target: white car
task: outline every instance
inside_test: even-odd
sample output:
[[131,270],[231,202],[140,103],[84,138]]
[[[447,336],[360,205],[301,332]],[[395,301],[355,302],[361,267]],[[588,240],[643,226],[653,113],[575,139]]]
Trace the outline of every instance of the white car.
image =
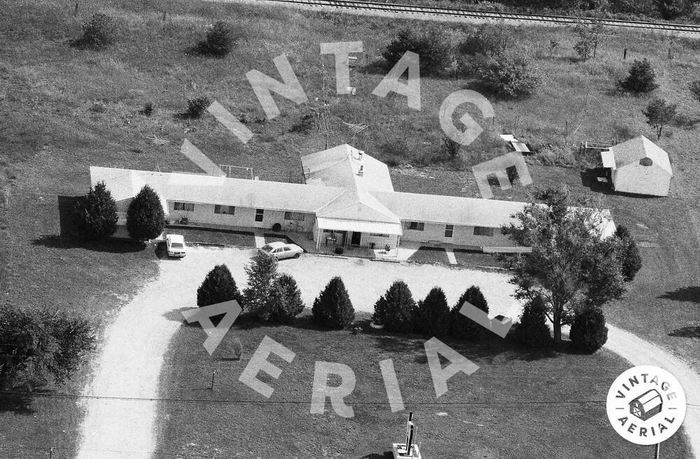
[[168,256],[172,257],[176,257],[183,258],[186,254],[186,247],[183,235],[175,234],[168,234],[166,237],[166,242],[167,252]]
[[267,244],[260,248],[260,250],[279,259],[294,258],[298,258],[303,251],[302,248],[295,244],[289,244],[282,242],[272,242]]

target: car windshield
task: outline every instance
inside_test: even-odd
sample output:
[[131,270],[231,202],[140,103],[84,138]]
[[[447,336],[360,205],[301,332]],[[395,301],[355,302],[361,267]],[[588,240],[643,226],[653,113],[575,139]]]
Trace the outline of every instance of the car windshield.
[[266,252],[270,252],[274,249],[271,245],[267,244],[261,248],[261,250]]
[[174,242],[172,244],[171,242],[171,247],[174,248],[182,248],[185,246],[182,243]]

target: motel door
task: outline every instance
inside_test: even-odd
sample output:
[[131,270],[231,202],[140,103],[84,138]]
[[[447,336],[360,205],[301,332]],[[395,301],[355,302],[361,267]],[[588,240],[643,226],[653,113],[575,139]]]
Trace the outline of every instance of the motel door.
[[351,241],[351,245],[354,246],[358,246],[360,245],[361,237],[362,232],[353,232],[352,234]]

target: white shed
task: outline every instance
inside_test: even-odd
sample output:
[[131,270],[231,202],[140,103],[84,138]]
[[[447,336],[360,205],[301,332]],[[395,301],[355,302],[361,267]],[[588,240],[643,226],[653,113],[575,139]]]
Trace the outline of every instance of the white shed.
[[604,168],[609,169],[611,182],[615,190],[620,192],[658,196],[668,196],[671,178],[673,174],[671,164],[667,153],[643,135],[614,146],[600,153]]

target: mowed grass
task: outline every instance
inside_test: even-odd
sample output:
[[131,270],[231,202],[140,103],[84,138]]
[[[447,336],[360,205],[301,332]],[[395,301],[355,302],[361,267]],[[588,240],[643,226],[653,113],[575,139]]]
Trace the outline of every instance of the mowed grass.
[[[153,250],[67,244],[57,240],[58,224],[57,196],[84,194],[89,186],[89,165],[156,170],[196,171],[196,167],[178,152],[185,137],[218,163],[252,167],[261,180],[299,180],[299,155],[321,150],[324,146],[350,142],[383,160],[434,165],[423,176],[420,169],[392,173],[396,190],[478,196],[467,166],[502,153],[492,139],[504,131],[538,144],[552,144],[565,151],[581,142],[650,132],[640,111],[650,98],[620,96],[610,90],[633,58],[649,57],[657,71],[661,86],[656,94],[679,104],[679,110],[694,120],[700,112],[685,88],[698,73],[700,54],[689,43],[634,33],[609,33],[601,43],[596,60],[583,64],[572,60],[573,33],[565,29],[518,28],[513,31],[519,51],[536,56],[535,62],[544,74],[545,84],[534,98],[517,102],[492,100],[496,114],[479,141],[463,149],[461,161],[446,160],[439,152],[440,129],[437,116],[441,101],[451,92],[474,85],[472,81],[456,78],[422,78],[422,111],[408,110],[404,97],[379,98],[370,94],[385,74],[368,70],[400,27],[424,23],[256,7],[179,1],[140,3],[122,1],[81,4],[77,18],[73,16],[73,4],[51,0],[37,2],[0,0],[0,117],[0,165],[9,184],[2,193],[4,231],[0,285],[4,301],[19,305],[84,311],[102,323],[148,279],[158,273]],[[668,335],[683,327],[697,325],[697,300],[673,293],[697,286],[698,169],[697,124],[690,127],[672,127],[659,144],[670,152],[676,172],[671,198],[663,200],[605,196],[617,219],[641,237],[637,221],[647,226],[661,248],[644,248],[645,266],[625,300],[607,308],[610,321],[670,348],[689,361],[699,354],[698,339]],[[272,59],[286,53],[310,101],[299,106],[277,97],[282,115],[272,120],[248,125],[256,136],[244,146],[210,116],[189,123],[173,116],[185,109],[187,99],[205,95],[222,103],[235,115],[265,118],[244,74],[253,68],[278,78]],[[81,411],[72,402],[53,404],[42,399],[30,400],[32,413],[3,402],[0,418],[8,428],[3,429],[0,455],[29,455],[30,448],[54,445],[70,456]],[[351,73],[357,96],[333,97],[334,77],[330,57],[323,69],[318,51],[320,42],[362,40],[366,51]],[[202,37],[205,26],[219,19],[229,20],[243,34],[238,47],[227,59],[207,59],[185,54]],[[121,29],[116,45],[100,52],[77,50],[67,43],[80,35],[80,22],[98,11],[117,17]],[[302,134],[289,131],[302,117],[327,100],[331,130]],[[536,185],[564,182],[580,187],[579,170],[533,167]],[[389,154],[381,146],[403,140],[408,144],[406,151]],[[368,130],[354,138],[344,122],[369,124]],[[81,389],[83,374],[61,389],[74,394]],[[156,106],[151,118],[137,113],[149,101]],[[560,41],[559,51],[550,56],[547,50],[551,39]],[[620,60],[624,48],[628,49],[628,62]],[[460,34],[449,25],[455,43]],[[161,20],[163,9],[169,13],[166,21]],[[670,46],[675,59],[666,58]],[[481,123],[479,113],[468,110]]]
[[[205,335],[199,326],[183,325],[174,337],[165,362],[165,373],[161,381],[159,417],[161,424],[158,455],[170,457],[385,457],[393,442],[403,441],[407,411],[414,411],[418,442],[424,457],[640,457],[652,454],[652,447],[636,446],[619,437],[608,423],[604,403],[609,385],[629,365],[606,350],[591,356],[526,351],[497,338],[487,343],[471,344],[445,341],[451,348],[480,366],[471,376],[460,373],[449,379],[447,393],[436,398],[422,339],[371,331],[365,316],[363,332],[316,330],[304,316],[292,326],[235,325],[212,358],[202,346]],[[355,389],[344,401],[355,410],[353,418],[338,417],[328,400],[323,414],[310,414],[315,362],[338,362],[350,367],[356,376]],[[237,380],[265,336],[270,338],[296,353],[290,364],[273,354],[267,360],[282,371],[277,380],[261,371],[257,377],[275,390],[268,399]],[[406,410],[392,414],[378,362],[392,359]],[[663,444],[664,454],[670,457],[691,457],[683,436],[679,434]],[[244,348],[241,360],[231,360],[231,338],[239,338]],[[328,385],[340,385],[339,376],[330,376]],[[213,391],[211,387],[212,372],[216,372]]]

